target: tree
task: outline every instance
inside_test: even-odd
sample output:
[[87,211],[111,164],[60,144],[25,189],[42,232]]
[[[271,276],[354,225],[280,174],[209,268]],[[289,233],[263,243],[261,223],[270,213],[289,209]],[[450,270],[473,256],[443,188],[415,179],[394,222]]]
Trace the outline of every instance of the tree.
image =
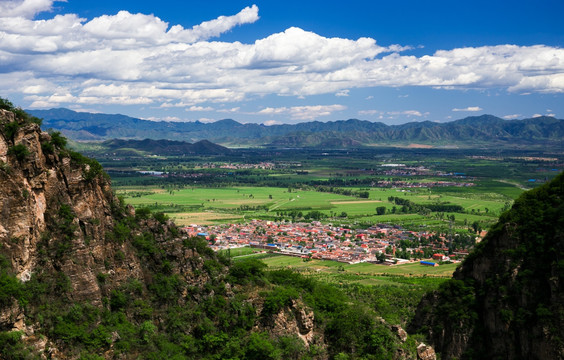
[[248,359],[258,359],[262,360],[265,359],[275,359],[279,358],[280,350],[276,349],[270,340],[267,334],[263,332],[258,333],[256,332],[250,335],[245,351],[245,357]]
[[49,135],[51,135],[51,144],[61,149],[63,149],[66,147],[67,143],[67,139],[63,136],[62,136],[60,132],[53,132]]
[[2,109],[11,111],[15,108],[14,107],[13,103],[6,99],[0,97],[0,109]]
[[367,198],[365,199],[369,198],[369,192],[367,191],[362,191],[364,192],[360,192],[358,193],[358,197],[363,198]]
[[381,207],[377,207],[376,210],[377,215],[384,215],[386,212],[386,207],[384,206],[379,206]]
[[477,233],[481,232],[482,229],[478,221],[474,221],[471,226],[475,233]]

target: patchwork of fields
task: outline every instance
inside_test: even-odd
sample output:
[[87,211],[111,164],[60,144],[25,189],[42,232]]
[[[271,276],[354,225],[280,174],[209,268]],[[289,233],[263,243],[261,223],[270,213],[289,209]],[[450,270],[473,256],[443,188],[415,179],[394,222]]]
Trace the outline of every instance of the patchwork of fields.
[[[455,226],[463,227],[475,221],[482,222],[486,225],[494,222],[502,209],[511,198],[495,193],[447,192],[442,189],[413,189],[409,190],[389,189],[362,189],[369,192],[368,199],[311,190],[292,189],[290,193],[287,188],[265,187],[184,188],[167,190],[156,187],[120,187],[117,193],[125,197],[126,202],[137,207],[148,207],[153,210],[165,212],[180,225],[196,224],[203,225],[227,222],[239,222],[252,219],[275,219],[293,211],[300,212],[304,215],[312,211],[320,211],[331,221],[342,223],[392,223],[404,225],[448,226],[448,215],[455,215]],[[465,209],[465,213],[430,214],[402,213],[394,203],[388,201],[388,197],[400,197],[420,205],[442,203],[460,205]],[[376,207],[386,207],[386,215],[376,215]]]

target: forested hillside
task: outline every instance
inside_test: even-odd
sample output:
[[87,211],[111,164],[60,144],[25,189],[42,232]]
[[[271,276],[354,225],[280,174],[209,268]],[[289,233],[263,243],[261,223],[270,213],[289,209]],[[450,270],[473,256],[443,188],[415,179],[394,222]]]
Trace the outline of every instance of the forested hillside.
[[426,334],[444,358],[481,359],[564,359],[564,287],[561,280],[564,276],[564,174],[560,174],[552,182],[523,194],[508,212],[504,213],[483,241],[455,272],[453,279],[441,285],[438,291],[427,295],[420,304],[410,331],[420,331]]

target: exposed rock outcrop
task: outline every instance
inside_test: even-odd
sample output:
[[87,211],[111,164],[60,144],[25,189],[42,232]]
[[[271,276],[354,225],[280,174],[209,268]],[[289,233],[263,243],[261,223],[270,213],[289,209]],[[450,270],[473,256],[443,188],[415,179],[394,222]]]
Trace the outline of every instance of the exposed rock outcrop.
[[[106,272],[104,261],[112,259],[121,246],[108,246],[105,235],[113,229],[112,206],[116,206],[118,200],[111,191],[109,180],[100,175],[86,178],[91,166],[74,160],[68,151],[54,148],[49,133],[41,132],[38,125],[16,118],[12,112],[0,110],[0,242],[3,246],[3,253],[9,260],[18,278],[24,281],[29,280],[41,261],[42,268],[49,268],[55,272],[61,272],[70,278],[73,297],[76,301],[88,300],[95,304],[101,302],[102,294],[97,279],[97,274]],[[127,266],[127,276],[140,276],[138,263],[130,256],[121,266]],[[119,281],[125,277],[117,275],[114,280]],[[61,234],[61,227],[65,227],[66,234]]]
[[292,300],[291,305],[283,308],[276,314],[268,318],[266,323],[261,327],[276,337],[286,335],[295,335],[303,341],[306,347],[308,347],[315,342],[321,343],[321,336],[314,331],[314,314],[313,310],[309,308],[300,300]]
[[401,342],[405,342],[407,340],[408,336],[407,332],[400,326],[398,325],[392,325],[391,329],[397,336],[400,340]]
[[423,343],[422,343],[418,345],[417,350],[417,356],[418,360],[436,360],[436,356],[435,352],[433,348]]

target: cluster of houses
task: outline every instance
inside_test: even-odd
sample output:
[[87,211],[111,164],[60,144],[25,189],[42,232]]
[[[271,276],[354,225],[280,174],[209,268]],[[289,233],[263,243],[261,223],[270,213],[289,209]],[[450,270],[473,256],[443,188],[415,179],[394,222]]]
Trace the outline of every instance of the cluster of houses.
[[468,187],[475,186],[475,183],[469,182],[442,181],[417,182],[398,180],[380,180],[372,184],[373,187],[398,188],[422,188],[445,187]]
[[272,170],[277,166],[272,162],[247,163],[215,163],[211,162],[209,163],[200,164],[199,167],[205,169],[216,169],[214,168],[227,169],[235,170],[244,169],[255,169]]
[[[324,259],[348,263],[375,262],[389,265],[416,261],[414,258],[422,258],[426,253],[428,258],[433,253],[433,260],[440,261],[450,261],[465,255],[468,252],[461,252],[447,256],[446,239],[438,237],[440,241],[431,243],[427,240],[434,234],[423,232],[409,231],[396,226],[378,225],[365,229],[352,229],[318,222],[302,223],[294,223],[254,220],[245,224],[229,224],[210,226],[203,226],[193,225],[182,228],[190,236],[198,236],[206,238],[214,250],[219,250],[247,246],[259,248],[290,256],[297,256],[307,259]],[[412,254],[412,259],[403,259],[396,257],[396,250],[402,240],[407,240],[413,245],[423,239],[427,239],[424,246],[411,247],[405,250]]]

